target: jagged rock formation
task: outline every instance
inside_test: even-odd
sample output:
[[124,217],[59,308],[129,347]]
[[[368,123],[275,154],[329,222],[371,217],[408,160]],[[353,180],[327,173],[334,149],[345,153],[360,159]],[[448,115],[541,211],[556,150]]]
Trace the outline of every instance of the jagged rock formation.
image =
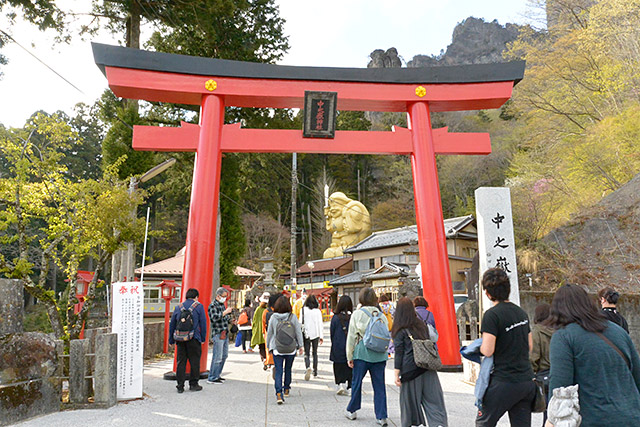
[[[469,17],[454,28],[452,42],[444,53],[438,56],[418,55],[414,56],[412,60],[407,63],[407,67],[425,67],[445,65],[456,65],[503,62],[502,53],[506,48],[507,44],[515,40],[518,34],[520,26],[513,24],[500,25],[497,21],[486,22],[482,19]],[[370,68],[379,68],[402,67],[402,59],[399,55],[396,48],[392,47],[386,50],[376,49],[370,55],[370,61],[366,67]],[[372,122],[371,130],[387,130],[390,124],[398,124],[406,126],[404,114],[396,113],[366,112],[366,118]]]
[[398,55],[397,48],[392,47],[385,51],[378,49],[374,50],[370,55],[371,60],[367,66],[367,68],[398,68],[402,66],[401,60]]
[[502,55],[508,44],[517,38],[520,26],[508,23],[504,26],[500,25],[496,20],[489,22],[473,17],[469,17],[454,28],[452,42],[444,53],[439,56],[416,55],[412,60],[407,63],[407,67],[422,67],[444,65],[451,65],[474,64],[504,62]]

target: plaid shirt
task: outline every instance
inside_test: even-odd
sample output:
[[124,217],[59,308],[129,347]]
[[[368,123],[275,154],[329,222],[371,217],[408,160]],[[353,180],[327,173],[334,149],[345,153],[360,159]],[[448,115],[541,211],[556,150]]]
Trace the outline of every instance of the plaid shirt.
[[216,298],[210,305],[208,309],[208,313],[210,320],[210,329],[212,335],[218,335],[223,331],[227,330],[230,318],[230,315],[223,315],[225,308],[224,304],[219,302]]

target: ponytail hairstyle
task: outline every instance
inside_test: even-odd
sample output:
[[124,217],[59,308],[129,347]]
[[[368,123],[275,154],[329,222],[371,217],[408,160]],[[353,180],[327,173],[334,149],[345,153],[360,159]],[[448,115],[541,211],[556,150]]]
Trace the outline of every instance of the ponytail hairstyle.
[[605,287],[599,291],[598,296],[600,298],[604,298],[608,303],[613,304],[617,304],[620,294],[612,288],[610,287]]

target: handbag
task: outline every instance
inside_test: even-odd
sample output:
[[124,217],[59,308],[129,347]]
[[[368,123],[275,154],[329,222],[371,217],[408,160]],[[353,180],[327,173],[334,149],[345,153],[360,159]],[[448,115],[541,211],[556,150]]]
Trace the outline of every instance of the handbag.
[[423,340],[414,339],[409,331],[408,335],[411,340],[412,344],[414,359],[417,366],[421,368],[433,370],[438,370],[443,366],[438,352],[434,342],[429,339]]
[[534,379],[533,381],[535,385],[536,389],[535,396],[532,407],[532,413],[540,413],[545,412],[547,407],[546,403],[546,399],[544,391],[544,383],[538,379]]

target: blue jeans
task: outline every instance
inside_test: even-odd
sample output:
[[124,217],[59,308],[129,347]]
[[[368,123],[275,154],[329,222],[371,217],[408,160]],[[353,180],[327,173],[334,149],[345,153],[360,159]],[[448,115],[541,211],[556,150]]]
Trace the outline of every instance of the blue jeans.
[[374,363],[364,361],[355,358],[352,376],[352,388],[351,399],[347,407],[347,411],[351,412],[355,412],[361,408],[361,403],[362,383],[367,371],[370,373],[374,394],[374,408],[376,419],[382,419],[387,418],[387,409],[385,379],[385,373],[386,361]]
[[209,372],[208,380],[212,381],[220,378],[220,376],[224,366],[224,364],[228,356],[228,335],[223,339],[220,338],[220,333],[213,336],[213,345],[211,365]]
[[[276,394],[283,392],[283,389],[290,389],[290,386],[292,378],[292,365],[296,355],[278,355],[274,354],[273,356],[275,368],[275,380],[274,382]],[[283,364],[284,366],[284,388],[283,385]]]

